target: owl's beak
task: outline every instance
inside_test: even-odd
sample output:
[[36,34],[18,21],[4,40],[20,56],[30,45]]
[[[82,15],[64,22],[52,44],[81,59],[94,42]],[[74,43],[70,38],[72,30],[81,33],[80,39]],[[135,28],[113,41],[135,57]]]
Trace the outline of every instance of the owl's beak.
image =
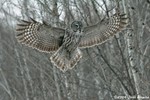
[[74,25],[78,28],[76,29],[79,29],[79,25],[77,24]]

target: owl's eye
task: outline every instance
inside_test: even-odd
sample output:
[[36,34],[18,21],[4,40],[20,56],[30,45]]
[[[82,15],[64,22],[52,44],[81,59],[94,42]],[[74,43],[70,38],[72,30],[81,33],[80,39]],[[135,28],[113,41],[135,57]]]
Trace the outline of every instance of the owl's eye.
[[79,25],[77,24],[74,25],[78,28],[79,28]]

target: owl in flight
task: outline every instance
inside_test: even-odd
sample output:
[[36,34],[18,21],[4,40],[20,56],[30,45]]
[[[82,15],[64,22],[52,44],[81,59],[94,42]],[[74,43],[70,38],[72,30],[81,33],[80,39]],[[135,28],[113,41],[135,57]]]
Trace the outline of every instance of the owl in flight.
[[127,21],[128,19],[125,14],[123,14],[117,13],[110,17],[111,18],[104,19],[100,21],[96,24],[91,26],[85,27],[84,28],[82,22],[78,21],[76,21],[72,22],[70,29],[66,29],[55,27],[52,26],[45,23],[42,23],[38,22],[31,18],[31,21],[28,21],[22,20],[21,24],[17,24],[17,28],[16,30],[18,33],[16,37],[18,41],[30,47],[32,47],[40,51],[49,53],[54,51],[53,55],[50,58],[51,62],[58,68],[62,71],[64,72],[68,70],[68,69],[72,69],[75,66],[82,56],[81,48],[85,48],[90,47],[104,43],[105,41],[109,39],[122,30],[127,26]]

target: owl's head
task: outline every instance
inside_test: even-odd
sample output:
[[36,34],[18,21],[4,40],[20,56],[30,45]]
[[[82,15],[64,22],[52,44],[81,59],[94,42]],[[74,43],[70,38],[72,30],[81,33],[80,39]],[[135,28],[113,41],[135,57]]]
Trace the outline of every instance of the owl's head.
[[81,21],[74,21],[73,23],[72,21],[71,28],[74,32],[77,32],[79,29],[80,33],[83,26]]

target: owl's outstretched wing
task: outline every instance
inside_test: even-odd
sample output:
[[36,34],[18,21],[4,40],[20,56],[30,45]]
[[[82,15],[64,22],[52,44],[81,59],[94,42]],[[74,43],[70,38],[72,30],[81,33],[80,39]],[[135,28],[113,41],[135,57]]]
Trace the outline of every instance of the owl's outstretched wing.
[[127,26],[127,23],[128,19],[125,14],[120,15],[118,12],[117,14],[115,14],[111,17],[109,19],[105,19],[101,21],[94,25],[87,27],[86,26],[83,30],[83,36],[80,43],[79,47],[86,48],[86,47],[90,47],[96,45],[98,45],[104,42],[122,30]]
[[17,28],[16,30],[18,33],[16,37],[18,41],[30,47],[32,47],[39,50],[43,52],[48,52],[55,51],[61,46],[64,34],[65,34],[65,29],[57,28],[58,27],[53,27],[44,23],[43,24],[32,19],[30,20],[32,21],[28,21],[22,20],[22,23],[18,24],[17,23]]

